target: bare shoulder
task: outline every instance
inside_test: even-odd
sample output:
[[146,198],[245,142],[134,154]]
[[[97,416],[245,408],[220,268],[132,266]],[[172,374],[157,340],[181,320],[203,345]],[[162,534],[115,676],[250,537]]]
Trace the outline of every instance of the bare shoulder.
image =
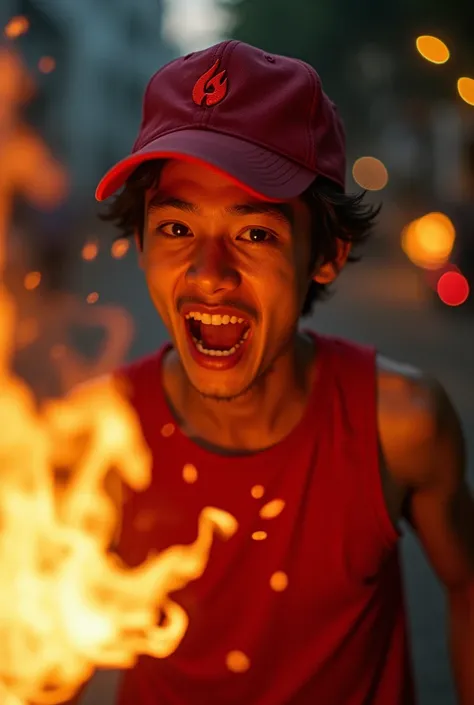
[[437,379],[417,368],[379,356],[377,360],[378,402],[378,422],[381,446],[388,469],[397,481],[408,487],[418,486],[429,480],[429,476],[436,464],[430,461],[442,438],[450,437],[456,445],[462,444],[462,436],[459,419],[446,391]]

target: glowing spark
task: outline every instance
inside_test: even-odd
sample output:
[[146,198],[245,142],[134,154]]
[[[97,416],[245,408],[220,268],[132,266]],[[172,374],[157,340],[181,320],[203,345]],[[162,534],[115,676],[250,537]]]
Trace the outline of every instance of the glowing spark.
[[269,502],[262,507],[259,514],[262,519],[271,519],[277,517],[283,510],[285,506],[285,501],[281,499],[276,499]]
[[196,482],[198,478],[198,472],[195,466],[191,464],[185,464],[183,468],[182,475],[185,482],[192,484]]
[[263,486],[261,485],[256,485],[251,488],[251,494],[253,498],[258,499],[263,497],[265,490]]
[[92,261],[97,258],[99,248],[97,242],[88,242],[83,246],[81,256],[86,261]]
[[24,279],[24,285],[27,290],[33,290],[38,287],[41,281],[41,276],[40,272],[34,271],[27,273]]
[[170,423],[167,423],[162,427],[161,432],[162,436],[167,438],[171,436],[175,432],[175,428],[174,424]]
[[93,304],[97,302],[99,298],[99,294],[96,292],[91,292],[86,298],[87,303],[92,304]]
[[30,24],[28,19],[24,16],[16,16],[11,18],[7,24],[4,29],[4,35],[10,39],[14,39],[24,34],[28,31]]
[[261,541],[266,539],[268,535],[267,536],[267,532],[263,531],[256,531],[252,533],[252,539],[256,541]]
[[285,572],[281,571],[277,571],[271,576],[270,581],[270,585],[273,590],[277,592],[282,592],[287,588],[288,584],[288,577]]
[[228,653],[226,658],[226,662],[227,668],[231,671],[235,673],[242,673],[247,671],[250,667],[250,660],[246,654],[239,650],[235,650]]
[[130,242],[126,239],[122,238],[122,239],[117,240],[112,244],[111,251],[112,256],[117,259],[120,259],[124,257],[128,251],[130,246]]

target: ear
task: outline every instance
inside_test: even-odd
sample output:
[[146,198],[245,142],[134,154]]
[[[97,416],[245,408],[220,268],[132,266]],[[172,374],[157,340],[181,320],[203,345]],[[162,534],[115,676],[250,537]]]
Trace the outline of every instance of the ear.
[[335,280],[346,263],[348,257],[351,249],[351,243],[339,240],[337,242],[337,255],[332,261],[320,264],[316,266],[312,279],[321,284],[329,284]]

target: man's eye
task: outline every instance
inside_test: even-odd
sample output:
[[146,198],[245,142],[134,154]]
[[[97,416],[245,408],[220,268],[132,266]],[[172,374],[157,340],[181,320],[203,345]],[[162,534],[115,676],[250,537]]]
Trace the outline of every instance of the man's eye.
[[191,233],[190,229],[186,226],[180,223],[174,222],[163,224],[157,228],[157,232],[167,237],[172,238],[176,238],[189,237]]
[[239,239],[254,243],[261,243],[270,241],[276,238],[271,231],[266,230],[262,228],[249,228],[239,235]]

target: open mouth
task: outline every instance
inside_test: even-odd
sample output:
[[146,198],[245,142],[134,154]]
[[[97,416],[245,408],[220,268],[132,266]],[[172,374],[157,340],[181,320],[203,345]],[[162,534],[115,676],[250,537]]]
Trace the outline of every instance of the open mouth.
[[190,310],[185,316],[187,328],[195,347],[201,354],[211,357],[230,357],[236,354],[250,336],[250,321],[234,315],[225,315],[204,313]]

